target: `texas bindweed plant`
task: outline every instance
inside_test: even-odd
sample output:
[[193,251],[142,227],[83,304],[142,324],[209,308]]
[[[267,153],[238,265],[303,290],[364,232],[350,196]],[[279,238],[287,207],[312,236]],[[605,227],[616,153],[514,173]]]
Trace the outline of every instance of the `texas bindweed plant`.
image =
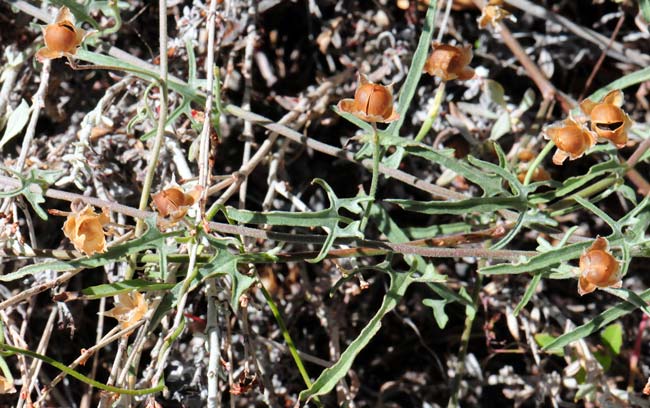
[[[298,399],[316,404],[346,378],[357,357],[382,328],[382,319],[396,308],[409,288],[419,286],[430,294],[422,303],[430,309],[441,330],[451,321],[446,308],[453,303],[463,307],[465,315],[457,364],[449,388],[449,406],[457,406],[472,326],[480,307],[484,281],[492,277],[525,274],[530,278],[511,315],[517,317],[533,299],[543,279],[569,280],[581,296],[601,290],[622,300],[595,317],[559,335],[538,336],[542,350],[552,354],[604,328],[611,341],[613,322],[638,309],[650,316],[650,290],[638,293],[623,287],[631,259],[650,256],[650,196],[638,201],[636,192],[624,181],[639,161],[648,160],[647,138],[627,161],[617,154],[636,130],[623,107],[623,89],[650,79],[650,67],[620,78],[570,109],[566,117],[529,136],[546,145],[540,149],[533,142],[507,155],[500,141],[515,128],[523,112],[533,105],[525,99],[515,111],[504,102],[503,87],[483,77],[483,85],[501,114],[492,114],[501,127],[481,147],[476,157],[425,143],[439,117],[448,81],[472,79],[472,48],[432,42],[438,2],[430,2],[406,78],[394,97],[392,88],[371,82],[360,72],[354,99],[344,99],[332,110],[359,128],[361,147],[355,152],[332,147],[238,106],[225,104],[217,66],[208,66],[208,79],[199,79],[192,43],[187,42],[188,75],[185,81],[167,75],[164,59],[158,73],[150,66],[81,48],[87,34],[75,25],[74,17],[95,26],[87,10],[75,2],[61,1],[68,6],[45,30],[46,47],[36,53],[39,60],[66,57],[73,69],[121,71],[148,83],[143,102],[128,128],[150,120],[157,128],[142,132],[142,142],[154,136],[156,153],[173,125],[183,119],[206,131],[193,157],[209,157],[209,136],[219,134],[222,117],[235,117],[323,153],[361,165],[372,172],[369,191],[342,198],[324,179],[312,180],[328,202],[316,211],[258,211],[226,205],[251,171],[248,167],[213,185],[208,161],[197,160],[201,175],[180,186],[168,179],[151,189],[160,155],[151,153],[139,208],[50,188],[63,175],[36,169],[3,169],[8,176],[0,176],[1,198],[8,200],[24,197],[38,216],[46,220],[45,197],[70,201],[72,210],[67,216],[63,231],[77,251],[37,250],[23,242],[7,244],[6,257],[50,258],[0,276],[0,282],[16,282],[54,272],[60,279],[0,302],[0,311],[59,284],[84,270],[128,262],[126,272],[115,281],[57,294],[56,301],[88,301],[116,297],[116,307],[103,315],[117,319],[120,325],[104,336],[97,347],[119,340],[125,353],[115,356],[110,381],[101,383],[74,370],[90,356],[83,354],[70,366],[22,347],[2,330],[0,366],[5,381],[14,379],[7,361],[14,353],[42,360],[62,372],[46,389],[50,390],[67,374],[129,402],[130,398],[153,397],[165,388],[164,372],[170,351],[188,329],[187,305],[190,293],[203,292],[207,307],[205,334],[210,338],[209,394],[214,396],[225,380],[234,385],[219,360],[224,341],[218,337],[220,326],[229,325],[230,312],[247,320],[251,290],[259,289],[279,327],[305,386]],[[388,275],[389,282],[378,310],[329,366],[312,378],[279,308],[258,272],[264,265],[293,262],[321,264],[335,258],[349,258],[353,267],[332,284],[332,293],[363,272],[372,270]],[[424,71],[440,79],[431,108],[415,136],[403,129]],[[407,160],[419,160],[473,186],[474,196],[436,185],[400,170]],[[476,259],[476,279],[453,286],[437,267],[436,258]],[[587,155],[599,158],[585,173],[556,182],[542,166],[554,147],[553,164],[568,167]],[[380,198],[378,190],[381,175],[429,194],[434,199]],[[563,219],[578,212],[589,214],[610,229],[607,236],[583,236]],[[402,227],[397,219],[408,212],[437,217],[455,222],[417,228]],[[632,208],[616,220],[598,205],[616,193]],[[26,124],[27,109],[15,110],[6,123],[13,139]],[[492,1],[484,23],[498,25],[508,14]],[[155,339],[155,353],[145,370],[139,366],[147,338]],[[539,246],[532,252],[513,244],[525,234],[535,234]],[[138,225],[119,225],[108,218],[110,213],[133,218]],[[109,10],[117,16],[116,28],[95,33],[96,38],[120,30],[117,2]],[[270,153],[262,144],[259,157],[249,155],[250,161],[260,161]],[[210,104],[215,97],[215,105],[202,114],[196,108]],[[275,244],[261,249],[251,238]],[[154,107],[146,103],[152,94],[160,103]],[[295,246],[307,247],[309,251],[293,252]],[[113,239],[119,227],[126,233]],[[225,303],[215,300],[225,294]]]

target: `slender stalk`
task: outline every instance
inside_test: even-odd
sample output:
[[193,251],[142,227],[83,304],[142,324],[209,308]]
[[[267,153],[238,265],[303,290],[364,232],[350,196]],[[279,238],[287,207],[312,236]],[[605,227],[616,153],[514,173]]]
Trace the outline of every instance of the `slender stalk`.
[[308,388],[312,386],[311,380],[305,368],[301,358],[293,341],[289,333],[277,306],[269,293],[265,288],[263,284],[260,284],[259,287],[280,328],[286,343],[305,384]]
[[460,385],[465,369],[464,361],[467,355],[472,328],[479,306],[479,295],[482,288],[483,274],[477,274],[472,294],[472,306],[466,306],[466,316],[464,329],[461,336],[461,343],[457,358],[456,373],[452,380],[450,396],[447,408],[457,408],[459,405],[459,401]]
[[441,81],[436,91],[433,102],[432,106],[427,117],[423,123],[415,138],[415,142],[420,143],[428,133],[439,114],[442,102],[445,92],[446,85],[446,81]]
[[121,394],[137,396],[152,394],[162,391],[164,388],[164,384],[161,384],[155,387],[143,389],[135,390],[120,388],[104,384],[90,378],[76,371],[69,368],[65,365],[49,357],[29,350],[11,346],[7,344],[0,344],[0,350],[7,352],[16,353],[37,359],[38,359],[83,382],[99,389],[117,394]]
[[528,185],[531,180],[535,170],[549,153],[555,145],[553,141],[548,141],[547,145],[544,148],[537,156],[534,160],[530,165],[525,176],[524,180],[523,185]]
[[372,137],[373,149],[372,177],[369,195],[370,199],[367,203],[361,222],[360,231],[364,232],[369,218],[370,211],[375,199],[379,176],[379,165],[381,161],[381,146],[379,140],[379,134],[375,123],[372,123],[373,133]]

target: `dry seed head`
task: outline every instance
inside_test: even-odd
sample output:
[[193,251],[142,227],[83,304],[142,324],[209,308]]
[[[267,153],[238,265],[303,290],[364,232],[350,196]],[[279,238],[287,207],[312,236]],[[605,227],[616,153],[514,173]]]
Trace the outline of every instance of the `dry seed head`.
[[610,91],[600,102],[594,102],[588,99],[580,103],[580,107],[585,114],[589,115],[591,122],[591,128],[599,137],[610,141],[620,149],[626,145],[628,138],[628,131],[632,124],[632,121],[627,114],[621,108],[623,101],[623,93],[619,90]]
[[43,28],[45,47],[40,48],[35,57],[40,61],[47,59],[55,59],[65,56],[70,58],[75,54],[77,49],[85,38],[90,33],[82,29],[75,27],[75,21],[74,17],[67,7],[63,6],[58,12],[53,23],[49,24]]
[[471,46],[459,47],[435,42],[432,44],[433,50],[427,59],[423,70],[430,75],[439,77],[444,81],[455,80],[453,79],[464,80],[471,79],[474,75],[474,70],[468,66],[473,57]]
[[591,147],[595,144],[596,139],[593,133],[570,118],[561,122],[550,126],[544,129],[545,137],[549,138],[557,145],[557,150],[553,157],[554,164],[561,165],[568,158],[574,160],[580,157]]
[[398,119],[399,115],[394,108],[391,86],[386,86],[369,82],[364,75],[359,74],[359,84],[355,92],[354,99],[344,99],[339,102],[338,109],[344,112],[350,113],[367,122],[372,122],[387,123]]
[[580,258],[579,264],[580,274],[578,291],[582,295],[592,292],[597,288],[616,287],[620,287],[621,283],[619,272],[619,263],[608,250],[608,243],[606,239],[598,236],[592,245]]

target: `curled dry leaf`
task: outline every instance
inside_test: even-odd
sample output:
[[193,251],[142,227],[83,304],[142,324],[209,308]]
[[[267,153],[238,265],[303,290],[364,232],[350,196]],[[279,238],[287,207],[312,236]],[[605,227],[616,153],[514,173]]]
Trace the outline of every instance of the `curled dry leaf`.
[[625,147],[628,139],[628,131],[633,122],[628,115],[621,108],[623,101],[623,93],[619,90],[612,90],[599,102],[594,102],[588,99],[581,102],[580,105],[581,110],[590,117],[591,123],[591,128],[600,138],[605,139],[613,143],[618,148]]
[[75,27],[75,19],[73,15],[67,7],[63,6],[59,10],[55,18],[53,23],[49,24],[43,28],[43,33],[45,46],[37,51],[36,58],[41,62],[47,59],[56,59],[64,56],[70,59],[76,54],[77,49],[90,33],[80,28]]
[[81,211],[74,211],[68,215],[63,227],[64,234],[73,244],[76,249],[90,256],[96,253],[102,253],[106,251],[106,246],[105,233],[103,228],[109,221],[108,210],[104,208],[101,213],[95,213],[93,208],[87,204]]
[[152,195],[153,203],[159,215],[164,218],[169,218],[172,223],[175,223],[182,219],[186,214],[189,208],[199,199],[202,189],[200,186],[195,186],[189,193],[185,193],[181,188],[174,186],[163,190],[157,193]]
[[124,293],[117,296],[116,299],[115,307],[108,311],[104,312],[104,315],[109,317],[116,318],[123,329],[127,329],[133,326],[144,317],[148,310],[148,306],[142,294],[136,290],[130,293]]
[[510,12],[503,8],[504,3],[503,0],[491,0],[483,7],[481,15],[477,20],[479,27],[483,29],[490,25],[494,28],[498,30],[498,23],[505,19],[509,19],[512,21],[516,21],[516,19]]
[[581,296],[585,294],[593,292],[596,288],[606,288],[608,287],[617,288],[621,287],[622,283],[619,273],[619,263],[609,251],[607,238],[597,237],[589,249],[580,257],[579,266],[580,274],[578,286],[578,292]]
[[474,70],[469,65],[473,57],[473,54],[470,45],[459,47],[435,42],[432,44],[433,50],[427,59],[423,70],[430,75],[440,77],[443,81],[456,80],[467,80],[474,77]]
[[591,147],[596,143],[596,136],[590,131],[571,118],[568,118],[563,121],[546,127],[543,131],[545,138],[553,141],[557,147],[557,149],[553,157],[553,163],[557,165],[562,165],[567,158],[574,160],[581,157]]
[[344,99],[339,102],[337,106],[340,111],[352,114],[364,121],[372,123],[387,123],[399,119],[399,115],[396,111],[393,104],[392,86],[385,86],[369,82],[365,75],[359,74],[358,81],[359,83],[353,99]]

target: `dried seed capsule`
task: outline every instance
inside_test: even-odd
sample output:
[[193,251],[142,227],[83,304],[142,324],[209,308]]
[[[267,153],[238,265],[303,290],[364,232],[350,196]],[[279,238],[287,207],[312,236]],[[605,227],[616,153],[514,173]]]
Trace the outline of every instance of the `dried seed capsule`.
[[623,93],[619,90],[615,90],[608,93],[601,101],[597,103],[587,99],[580,103],[580,107],[585,114],[589,115],[591,122],[591,128],[600,138],[608,140],[615,144],[617,148],[621,148],[626,145],[628,138],[628,131],[633,122],[625,112],[621,108],[623,101]]
[[178,187],[174,186],[163,190],[157,193],[152,195],[153,204],[161,217],[165,218],[169,217],[171,223],[175,223],[184,217],[188,210],[198,199],[202,190],[200,186],[196,186],[190,193],[186,193]]
[[479,27],[483,29],[490,25],[496,29],[498,28],[498,23],[505,19],[509,19],[516,22],[516,19],[510,12],[503,8],[504,3],[503,0],[491,0],[483,7],[481,15],[477,20]]
[[339,102],[337,106],[340,111],[352,114],[367,122],[374,122],[387,123],[399,119],[399,114],[394,110],[392,90],[390,86],[385,86],[369,82],[364,74],[359,74],[359,84],[355,94],[354,99],[344,99]]
[[464,80],[471,79],[474,75],[474,70],[468,66],[473,57],[471,46],[459,47],[435,42],[432,44],[433,50],[426,62],[423,70],[430,75],[439,77],[444,81],[455,80],[453,79]]
[[592,245],[580,258],[579,264],[580,274],[578,288],[579,295],[583,295],[592,292],[597,288],[604,288],[611,287],[616,288],[621,287],[622,283],[619,274],[619,263],[608,250],[608,241],[602,237],[598,237]]
[[70,58],[75,54],[77,49],[85,38],[89,33],[82,29],[75,27],[75,18],[67,7],[63,6],[58,12],[53,23],[49,24],[43,28],[45,46],[37,51],[36,58],[40,61],[47,59],[55,59],[65,56]]
[[593,133],[569,117],[566,120],[547,127],[543,131],[545,137],[552,140],[558,148],[553,157],[553,163],[557,165],[562,165],[566,158],[570,158],[570,160],[574,160],[580,157],[591,147],[595,144],[596,138]]

